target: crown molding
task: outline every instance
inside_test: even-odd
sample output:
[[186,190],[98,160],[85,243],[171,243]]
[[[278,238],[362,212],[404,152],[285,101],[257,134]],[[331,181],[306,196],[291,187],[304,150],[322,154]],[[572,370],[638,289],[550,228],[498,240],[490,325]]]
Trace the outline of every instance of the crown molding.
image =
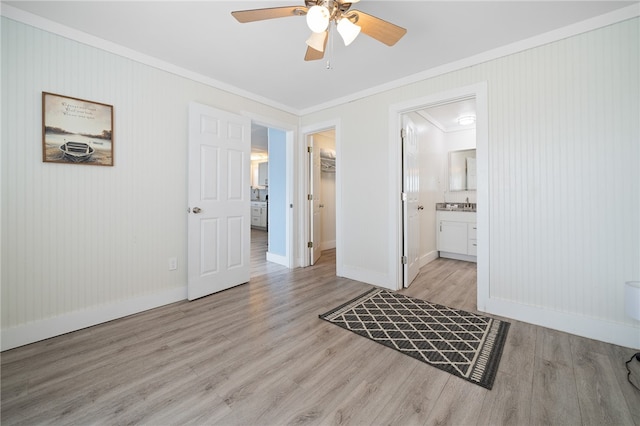
[[523,40],[478,54],[456,61],[436,67],[396,80],[380,85],[321,104],[301,110],[299,114],[304,115],[351,102],[370,96],[458,70],[476,65],[557,41],[640,16],[640,2],[633,5],[564,27]]
[[124,57],[151,67],[164,71],[237,95],[298,116],[300,112],[296,109],[237,87],[172,64],[123,46],[72,28],[8,5],[0,3],[0,15],[12,20],[55,34],[74,41],[81,43]]
[[396,80],[301,110],[272,100],[220,81],[141,53],[132,49],[105,40],[5,4],[0,3],[0,14],[5,17],[87,45],[101,49],[158,69],[252,100],[297,116],[302,116],[347,103],[383,92],[503,57],[610,25],[640,16],[640,3],[629,6],[555,30],[514,43],[433,68]]

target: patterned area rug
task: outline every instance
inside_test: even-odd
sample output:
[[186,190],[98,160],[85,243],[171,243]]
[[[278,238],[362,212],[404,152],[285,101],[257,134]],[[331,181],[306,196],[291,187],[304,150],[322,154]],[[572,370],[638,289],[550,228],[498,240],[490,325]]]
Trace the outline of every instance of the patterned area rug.
[[509,327],[509,323],[481,315],[451,308],[380,289],[372,289],[358,297],[320,316],[320,318],[394,349],[414,358],[488,389],[492,388]]

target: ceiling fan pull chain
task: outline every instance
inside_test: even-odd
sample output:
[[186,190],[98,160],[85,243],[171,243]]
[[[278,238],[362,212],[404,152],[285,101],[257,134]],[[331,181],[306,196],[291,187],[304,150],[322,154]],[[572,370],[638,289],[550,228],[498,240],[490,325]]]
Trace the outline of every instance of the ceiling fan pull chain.
[[331,61],[333,55],[334,47],[333,38],[334,40],[333,33],[333,26],[334,25],[330,24],[327,30],[328,32],[328,38],[329,36],[328,43],[329,45],[327,50],[327,54],[326,69],[328,70],[332,70]]

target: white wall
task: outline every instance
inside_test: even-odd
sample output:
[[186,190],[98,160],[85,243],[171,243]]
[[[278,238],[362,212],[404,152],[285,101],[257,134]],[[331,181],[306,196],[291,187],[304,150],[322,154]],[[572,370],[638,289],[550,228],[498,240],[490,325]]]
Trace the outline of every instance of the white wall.
[[[342,125],[341,171],[343,250],[342,265],[338,265],[344,276],[391,288],[397,285],[393,255],[397,242],[392,240],[396,227],[391,200],[396,200],[393,171],[397,167],[388,159],[389,143],[388,117],[390,105],[486,81],[488,90],[489,241],[478,243],[489,245],[490,311],[586,336],[640,348],[640,324],[624,315],[624,281],[640,279],[640,158],[639,19],[633,19],[459,70],[303,116],[301,126],[340,118]],[[377,196],[372,198],[366,188],[375,188]]]
[[[2,177],[2,283],[1,296],[2,350],[186,298],[187,118],[188,102],[195,101],[233,112],[272,118],[276,121],[297,126],[297,117],[264,105],[93,47],[2,17],[2,140],[1,155]],[[114,167],[43,163],[41,151],[41,96],[42,90],[114,105]],[[168,271],[168,257],[178,257],[178,270]]]

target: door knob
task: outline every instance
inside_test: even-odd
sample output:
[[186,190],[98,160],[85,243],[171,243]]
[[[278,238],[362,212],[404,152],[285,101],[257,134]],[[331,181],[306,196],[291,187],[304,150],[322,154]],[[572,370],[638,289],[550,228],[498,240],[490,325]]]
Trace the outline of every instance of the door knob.
[[424,206],[420,205],[418,205],[417,209],[419,210],[423,210],[424,208]]
[[199,214],[202,210],[198,207],[194,207],[192,210],[194,214]]

